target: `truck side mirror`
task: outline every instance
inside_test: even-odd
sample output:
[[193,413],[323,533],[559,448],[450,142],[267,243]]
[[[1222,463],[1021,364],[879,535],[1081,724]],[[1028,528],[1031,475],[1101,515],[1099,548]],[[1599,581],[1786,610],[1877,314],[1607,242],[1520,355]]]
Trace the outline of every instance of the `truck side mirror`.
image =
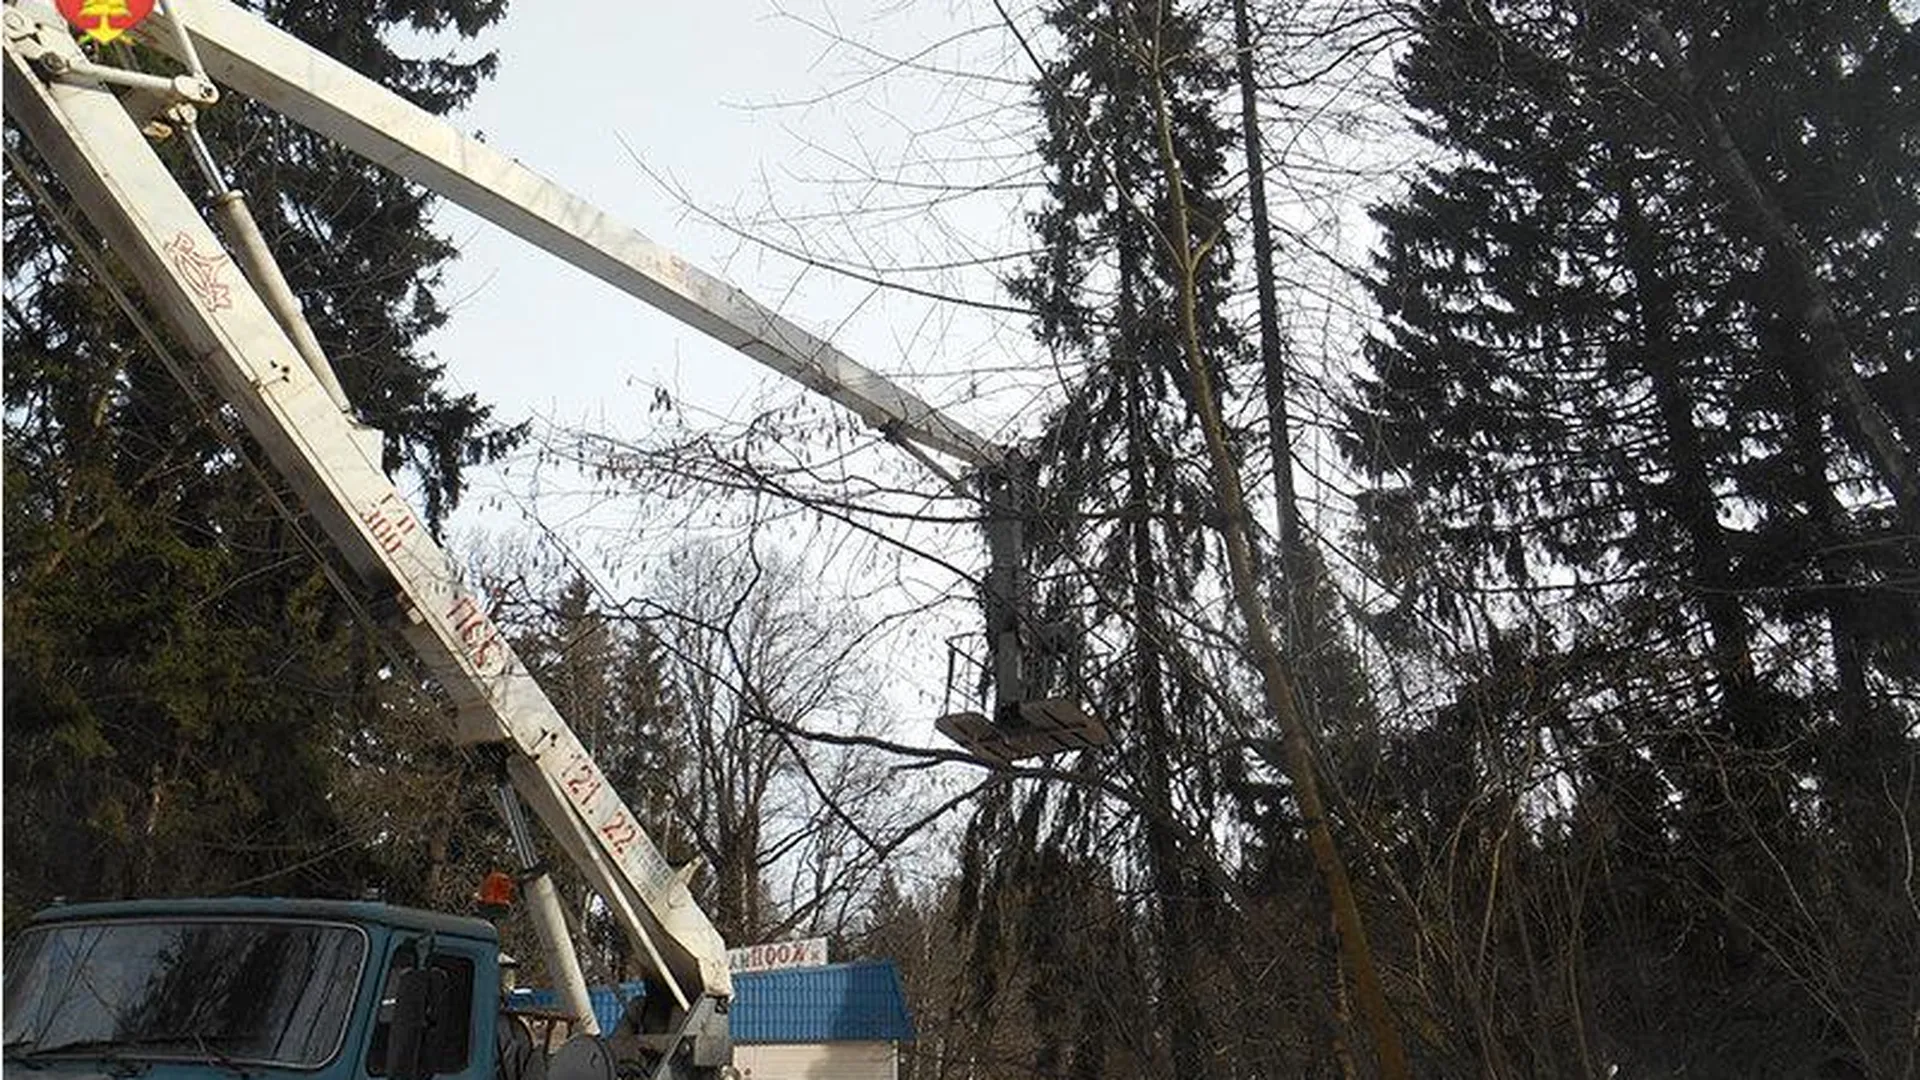
[[401,972],[397,975],[394,1005],[387,1040],[386,1073],[389,1080],[426,1080],[433,1075],[429,1052],[436,1027],[447,1022],[451,996],[450,975],[437,967],[430,966]]

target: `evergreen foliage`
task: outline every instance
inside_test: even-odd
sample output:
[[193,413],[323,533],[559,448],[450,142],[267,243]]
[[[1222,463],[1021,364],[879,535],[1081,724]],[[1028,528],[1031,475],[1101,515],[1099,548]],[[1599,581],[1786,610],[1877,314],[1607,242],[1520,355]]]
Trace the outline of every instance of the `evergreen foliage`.
[[[1599,1050],[1635,1069],[1711,1068],[1729,1075],[1808,1075],[1833,1066],[1889,1076],[1916,991],[1916,924],[1882,853],[1904,818],[1897,799],[1869,807],[1865,792],[1908,791],[1916,769],[1914,548],[1852,417],[1830,387],[1790,255],[1742,220],[1711,136],[1710,112],[1821,264],[1860,378],[1909,439],[1920,348],[1920,262],[1913,217],[1920,158],[1910,140],[1920,62],[1911,27],[1883,3],[1674,6],[1655,17],[1627,3],[1425,3],[1401,70],[1407,98],[1446,157],[1376,215],[1384,235],[1372,287],[1387,321],[1371,345],[1346,448],[1376,482],[1361,502],[1371,552],[1402,598],[1381,627],[1403,645],[1436,648],[1461,629],[1486,628],[1484,649],[1444,649],[1475,672],[1426,728],[1407,736],[1398,787],[1410,879],[1429,874],[1442,847],[1468,837],[1490,866],[1517,824],[1508,889],[1552,891],[1527,875],[1592,866],[1594,885],[1511,917],[1510,930],[1572,950],[1566,995],[1539,969],[1457,986],[1437,1011],[1482,1016],[1463,1061],[1503,1061],[1525,1073],[1564,1072]],[[1524,1039],[1483,1010],[1517,998],[1563,1021]],[[1649,41],[1653,26],[1683,41],[1693,92]],[[1560,779],[1551,793],[1529,775],[1549,764]]]
[[[324,579],[312,521],[285,521],[242,456],[208,426],[205,388],[180,388],[17,184],[8,184],[6,232],[6,908],[11,916],[60,894],[76,898],[163,892],[254,891],[351,893],[386,882],[397,899],[426,899],[423,850],[355,831],[330,795],[336,783],[352,783],[351,749],[396,708],[417,730],[439,705],[409,690],[408,662],[396,668]],[[447,393],[422,340],[446,318],[434,289],[451,247],[428,227],[432,198],[235,95],[204,115],[206,135],[255,212],[361,417],[385,431],[385,466],[419,482],[433,529],[461,497],[464,465],[497,457],[516,442],[472,396]],[[501,15],[505,0],[272,3],[269,18],[434,112],[464,103],[492,70],[494,57],[414,59],[389,44],[399,29],[477,34]],[[191,192],[201,183],[181,159],[173,162]],[[8,145],[31,152],[9,125]]]
[[[1214,502],[1198,434],[1196,391],[1180,346],[1179,296],[1183,266],[1167,239],[1174,209],[1164,176],[1154,84],[1164,86],[1188,212],[1202,236],[1218,243],[1195,283],[1201,336],[1216,387],[1228,387],[1247,350],[1227,317],[1233,281],[1225,190],[1235,130],[1219,106],[1231,79],[1197,5],[1070,0],[1045,9],[1055,53],[1035,82],[1048,199],[1032,221],[1040,252],[1009,289],[1035,309],[1035,334],[1061,360],[1086,372],[1045,425],[1036,458],[1040,504],[1030,528],[1041,621],[1075,626],[1099,664],[1078,674],[1073,686],[1114,733],[1114,749],[1079,765],[1108,779],[1118,801],[1081,789],[998,787],[986,796],[965,834],[958,916],[968,924],[976,1007],[1017,992],[1034,1011],[1032,1058],[1053,1074],[1217,1076],[1222,1065],[1208,1050],[1226,1020],[1205,974],[1217,961],[1224,912],[1212,835],[1226,804],[1221,758],[1236,706],[1220,689],[1225,660],[1212,651],[1224,578],[1210,524]],[[1118,1001],[1157,1018],[1147,1031],[1115,1021]]]

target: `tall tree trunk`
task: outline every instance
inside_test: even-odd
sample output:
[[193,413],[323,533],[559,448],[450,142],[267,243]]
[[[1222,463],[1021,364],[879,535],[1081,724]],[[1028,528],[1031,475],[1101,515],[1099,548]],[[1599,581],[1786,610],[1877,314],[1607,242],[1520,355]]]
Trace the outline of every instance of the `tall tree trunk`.
[[1273,237],[1264,183],[1264,165],[1258,121],[1257,92],[1247,0],[1233,0],[1237,73],[1242,109],[1242,137],[1247,170],[1258,315],[1259,346],[1267,412],[1267,426],[1276,496],[1276,525],[1286,609],[1282,645],[1295,657],[1309,654],[1312,646],[1301,638],[1313,620],[1304,611],[1302,539],[1292,473],[1292,456],[1284,353],[1279,323],[1273,252]]
[[[1768,886],[1756,876],[1766,859],[1754,845],[1777,846],[1785,826],[1786,804],[1768,775],[1757,769],[1754,754],[1777,742],[1772,711],[1761,698],[1752,655],[1753,628],[1737,592],[1730,551],[1690,393],[1677,361],[1678,314],[1672,282],[1662,268],[1658,239],[1643,216],[1631,178],[1619,184],[1624,252],[1640,323],[1639,366],[1651,382],[1671,475],[1664,494],[1668,512],[1680,523],[1693,573],[1682,585],[1704,612],[1709,630],[1712,672],[1720,694],[1720,733],[1735,752],[1709,746],[1687,758],[1693,805],[1690,831],[1712,872],[1698,887],[1737,903],[1737,894],[1762,895]],[[1736,963],[1750,962],[1759,946],[1744,924],[1734,919],[1719,942],[1706,944]]]
[[1676,363],[1678,323],[1674,288],[1663,272],[1658,241],[1643,214],[1631,178],[1619,184],[1621,228],[1639,323],[1639,367],[1651,382],[1672,475],[1665,500],[1687,540],[1694,571],[1689,587],[1705,615],[1710,629],[1713,668],[1724,697],[1723,712],[1730,731],[1745,746],[1755,733],[1741,730],[1754,719],[1742,713],[1750,704],[1755,678],[1751,653],[1752,629],[1736,592],[1728,541],[1717,514],[1718,501],[1708,471],[1707,455],[1693,411],[1693,398]]
[[1266,705],[1282,733],[1285,765],[1315,860],[1332,905],[1343,957],[1353,970],[1357,996],[1369,1027],[1382,1076],[1390,1080],[1404,1080],[1409,1070],[1405,1049],[1380,980],[1352,884],[1327,819],[1309,735],[1297,705],[1292,681],[1265,609],[1256,577],[1242,480],[1228,440],[1219,397],[1199,336],[1196,282],[1212,241],[1196,246],[1191,233],[1183,172],[1177,155],[1163,79],[1162,58],[1156,52],[1150,74],[1164,180],[1171,212],[1164,241],[1179,272],[1178,312],[1183,351],[1206,444],[1221,514],[1220,529],[1227,553],[1233,597],[1247,630],[1250,650],[1260,672]]
[[1773,196],[1753,173],[1677,39],[1651,11],[1622,0],[1666,72],[1683,94],[1691,114],[1684,118],[1700,128],[1695,150],[1707,170],[1718,179],[1742,214],[1746,229],[1760,244],[1776,254],[1802,310],[1784,313],[1802,320],[1813,346],[1808,362],[1837,400],[1837,415],[1864,445],[1869,460],[1894,497],[1900,520],[1915,544],[1920,538],[1920,448],[1904,447],[1889,420],[1870,394],[1856,366],[1852,350],[1840,326],[1832,297],[1818,270],[1818,259]]
[[[1188,901],[1178,840],[1167,824],[1176,818],[1171,789],[1170,750],[1175,744],[1162,659],[1170,644],[1158,615],[1162,599],[1152,539],[1154,486],[1147,454],[1150,438],[1145,410],[1149,382],[1136,346],[1139,318],[1137,293],[1144,271],[1139,240],[1123,227],[1118,238],[1120,332],[1113,364],[1122,383],[1127,427],[1127,511],[1124,524],[1129,551],[1137,707],[1137,742],[1142,796],[1150,810],[1142,821],[1156,930],[1161,1002],[1165,1011],[1174,1076],[1198,1078],[1210,1075],[1204,1037],[1204,1014],[1197,1001],[1195,944],[1199,939],[1186,923]],[[1116,155],[1115,175],[1123,193],[1131,187],[1124,155]]]
[[[1825,772],[1825,795],[1846,845],[1846,858],[1861,880],[1877,887],[1899,873],[1896,824],[1891,821],[1881,794],[1887,772],[1901,762],[1903,735],[1895,716],[1873,708],[1861,631],[1855,607],[1857,583],[1844,565],[1841,554],[1847,542],[1842,527],[1845,512],[1834,492],[1824,439],[1826,416],[1800,368],[1788,369],[1795,405],[1792,420],[1792,446],[1801,498],[1805,501],[1818,554],[1818,571],[1835,680],[1833,703],[1837,745],[1831,749]],[[1781,342],[1781,347],[1794,347],[1791,340]]]
[[[1266,409],[1266,425],[1274,488],[1281,610],[1280,647],[1294,661],[1304,722],[1318,729],[1327,703],[1323,680],[1316,678],[1322,645],[1318,634],[1320,611],[1313,584],[1305,580],[1313,561],[1309,559],[1294,485],[1285,344],[1281,331],[1274,260],[1274,236],[1267,198],[1249,0],[1233,0],[1236,70],[1241,108],[1241,134],[1246,170],[1251,221],[1249,240],[1254,262],[1260,366]],[[1336,1033],[1333,1053],[1345,1076],[1354,1076],[1354,1067],[1344,1028],[1350,1021],[1342,966],[1337,960],[1331,966],[1333,984],[1328,1016]]]
[[[1845,542],[1841,525],[1845,512],[1835,494],[1825,444],[1826,413],[1816,407],[1817,394],[1801,365],[1783,366],[1793,391],[1792,446],[1801,499],[1805,502],[1814,536],[1812,541],[1820,550],[1818,570],[1830,638],[1836,685],[1835,713],[1842,725],[1852,728],[1866,723],[1870,704],[1865,665],[1853,616],[1850,589],[1854,586],[1837,553]],[[1794,342],[1781,340],[1776,347],[1794,348]]]

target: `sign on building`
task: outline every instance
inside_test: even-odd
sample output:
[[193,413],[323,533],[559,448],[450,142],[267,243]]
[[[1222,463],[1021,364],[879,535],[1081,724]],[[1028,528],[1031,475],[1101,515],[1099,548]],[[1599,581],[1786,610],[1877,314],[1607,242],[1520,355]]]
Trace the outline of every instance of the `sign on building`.
[[728,954],[731,972],[759,971],[780,968],[822,966],[828,964],[827,941],[824,937],[762,944],[729,950]]

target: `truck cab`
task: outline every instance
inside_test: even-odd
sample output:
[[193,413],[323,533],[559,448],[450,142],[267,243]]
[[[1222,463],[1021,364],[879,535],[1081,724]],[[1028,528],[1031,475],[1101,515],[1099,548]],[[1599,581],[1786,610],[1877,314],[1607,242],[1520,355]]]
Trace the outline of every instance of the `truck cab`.
[[496,929],[485,921],[373,902],[273,899],[131,901],[60,906],[43,912],[7,947],[3,1013],[7,1080],[142,1076],[150,1080],[220,1080],[235,1076],[313,1080],[493,1080],[506,1074],[498,1036],[509,1033],[501,1015],[500,947]]

